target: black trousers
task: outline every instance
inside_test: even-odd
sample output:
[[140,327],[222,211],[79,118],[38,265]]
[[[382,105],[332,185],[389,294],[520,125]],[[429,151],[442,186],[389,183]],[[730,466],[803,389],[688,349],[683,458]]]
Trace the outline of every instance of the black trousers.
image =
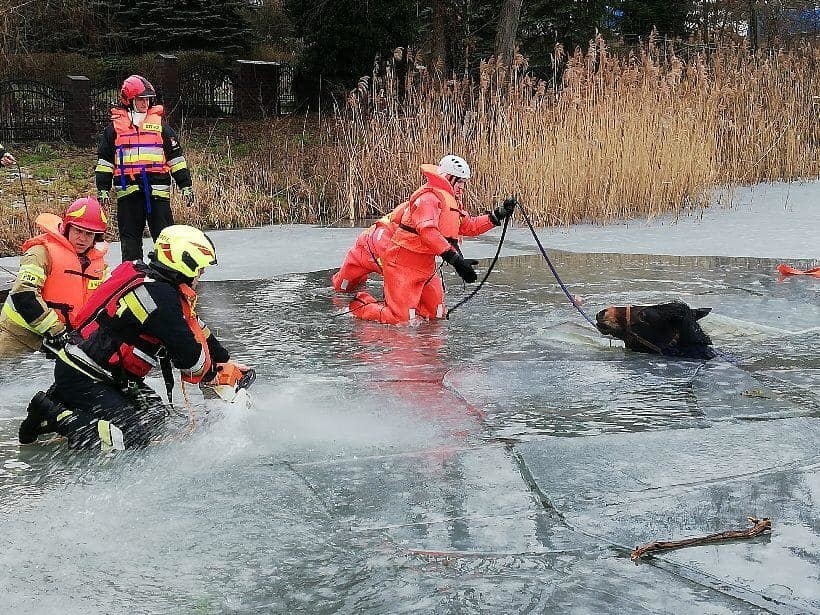
[[118,229],[121,241],[122,261],[138,260],[143,258],[142,243],[143,233],[147,221],[151,237],[155,239],[164,228],[174,224],[174,222],[169,199],[162,197],[151,197],[151,212],[149,216],[146,209],[145,195],[142,190],[117,199],[117,213]]
[[119,387],[107,382],[96,381],[62,361],[58,359],[55,366],[55,383],[48,393],[53,400],[61,402],[72,412],[71,419],[56,422],[57,432],[68,439],[73,448],[99,448],[97,420],[108,420],[122,431],[126,448],[147,446],[153,438],[157,436],[168,416],[167,408],[161,398],[147,384],[134,382]]

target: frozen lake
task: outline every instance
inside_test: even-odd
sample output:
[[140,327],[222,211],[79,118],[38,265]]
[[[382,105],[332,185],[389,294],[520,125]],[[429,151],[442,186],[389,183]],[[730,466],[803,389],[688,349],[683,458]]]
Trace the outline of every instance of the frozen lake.
[[[51,363],[37,354],[0,372],[0,529],[0,613],[40,613],[805,613],[820,612],[820,454],[820,280],[802,277],[781,280],[773,269],[781,257],[797,267],[818,263],[817,188],[815,183],[785,217],[778,196],[768,196],[778,216],[719,210],[689,221],[543,232],[544,243],[576,251],[549,251],[564,280],[592,312],[613,303],[679,300],[714,311],[701,322],[721,355],[706,365],[626,352],[591,329],[569,305],[524,230],[517,229],[485,288],[448,321],[399,328],[353,321],[330,290],[328,267],[337,264],[358,230],[290,227],[215,234],[221,265],[203,286],[201,312],[239,359],[257,368],[253,409],[240,411],[189,390],[166,440],[148,449],[112,456],[68,455],[58,443],[19,447],[15,432],[30,396],[50,383]],[[773,534],[750,540],[678,550],[633,564],[628,553],[637,544],[742,528],[750,515],[772,518]],[[464,244],[465,255],[492,255],[496,236]],[[447,269],[448,299],[453,305],[468,289]],[[689,236],[689,254],[658,256],[679,242]],[[790,240],[774,237],[773,218],[786,219]],[[694,245],[724,225],[721,246]],[[768,232],[774,245],[744,242]],[[197,417],[197,427],[188,433],[189,412]]]

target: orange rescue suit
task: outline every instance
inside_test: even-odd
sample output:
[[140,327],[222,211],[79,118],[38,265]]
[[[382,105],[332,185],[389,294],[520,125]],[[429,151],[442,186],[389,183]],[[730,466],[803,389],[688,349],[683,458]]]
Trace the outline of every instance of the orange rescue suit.
[[403,202],[392,211],[381,218],[360,234],[355,243],[347,253],[340,269],[332,278],[334,290],[338,292],[352,291],[366,282],[369,273],[382,273],[381,258],[386,249],[391,245],[391,239],[409,202]]
[[423,165],[419,168],[428,182],[411,196],[389,246],[381,257],[384,279],[385,302],[380,303],[367,293],[358,293],[349,308],[355,317],[390,324],[407,322],[418,316],[426,318],[444,318],[446,314],[443,284],[436,270],[435,256],[456,248],[463,236],[479,236],[494,227],[489,215],[471,217],[455,197],[452,185],[438,173],[437,165]]

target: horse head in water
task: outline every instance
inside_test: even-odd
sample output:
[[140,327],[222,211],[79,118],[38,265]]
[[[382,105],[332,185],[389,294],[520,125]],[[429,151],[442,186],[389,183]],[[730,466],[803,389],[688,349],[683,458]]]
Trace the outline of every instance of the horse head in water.
[[602,334],[614,336],[624,341],[627,348],[634,351],[675,357],[708,360],[715,356],[710,337],[704,332],[697,321],[709,313],[712,308],[701,308],[693,309],[683,302],[675,301],[667,303],[652,305],[639,305],[611,306],[597,313],[596,318],[597,327]]

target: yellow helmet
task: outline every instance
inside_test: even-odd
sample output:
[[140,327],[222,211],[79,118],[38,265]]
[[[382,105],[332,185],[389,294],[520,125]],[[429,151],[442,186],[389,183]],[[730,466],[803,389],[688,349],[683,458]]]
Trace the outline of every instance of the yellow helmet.
[[186,225],[172,225],[162,230],[155,242],[155,250],[148,255],[153,265],[176,273],[189,280],[193,279],[207,267],[217,263],[215,248],[212,242],[205,233],[193,227]]

